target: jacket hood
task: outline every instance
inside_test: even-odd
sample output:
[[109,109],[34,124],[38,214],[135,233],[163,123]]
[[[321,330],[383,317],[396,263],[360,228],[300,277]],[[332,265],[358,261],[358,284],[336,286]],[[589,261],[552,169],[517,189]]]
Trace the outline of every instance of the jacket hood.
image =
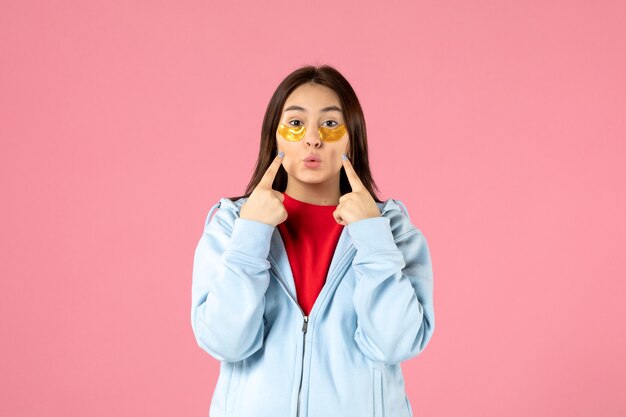
[[[392,210],[397,210],[407,215],[406,209],[403,204],[400,200],[389,199],[383,202],[376,202],[377,206],[381,210],[381,214],[385,215],[386,212]],[[233,201],[233,200],[226,198],[221,198],[220,201],[222,203],[219,207],[227,207],[233,210],[238,216],[241,207],[249,198],[244,197]]]

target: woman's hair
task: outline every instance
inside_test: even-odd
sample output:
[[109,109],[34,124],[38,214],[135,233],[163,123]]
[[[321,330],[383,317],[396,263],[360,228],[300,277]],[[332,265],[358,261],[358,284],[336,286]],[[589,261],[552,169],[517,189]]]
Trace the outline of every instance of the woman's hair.
[[[282,110],[287,99],[294,90],[301,85],[310,82],[325,86],[335,91],[339,98],[349,138],[348,155],[355,171],[366,188],[376,202],[382,202],[377,195],[378,189],[372,177],[369,166],[366,127],[363,112],[355,92],[349,83],[338,70],[328,65],[320,66],[304,66],[290,73],[279,85],[271,98],[266,110],[262,126],[259,153],[255,169],[244,195],[229,198],[234,201],[243,197],[249,197],[272,162],[277,153],[276,138],[276,131],[281,118]],[[288,176],[286,171],[281,164],[275,177],[272,188],[283,193],[287,187]],[[340,190],[341,196],[352,191],[343,166],[340,172]]]

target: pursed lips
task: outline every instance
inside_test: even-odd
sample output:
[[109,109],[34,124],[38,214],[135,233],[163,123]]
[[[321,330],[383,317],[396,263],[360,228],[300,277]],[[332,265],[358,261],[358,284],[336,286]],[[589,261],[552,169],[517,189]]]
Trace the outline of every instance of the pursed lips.
[[317,155],[308,155],[302,160],[305,162],[321,162],[321,158]]

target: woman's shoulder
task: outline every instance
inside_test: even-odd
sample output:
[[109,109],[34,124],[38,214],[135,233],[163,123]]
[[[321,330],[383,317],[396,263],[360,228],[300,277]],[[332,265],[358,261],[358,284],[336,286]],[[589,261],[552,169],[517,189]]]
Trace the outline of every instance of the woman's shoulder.
[[211,206],[205,220],[205,227],[208,226],[213,218],[218,218],[218,222],[223,225],[226,223],[233,223],[236,218],[239,217],[239,212],[243,204],[247,199],[247,197],[242,197],[234,199],[226,197],[222,197]]
[[421,232],[413,223],[410,216],[408,208],[402,200],[395,198],[390,198],[380,203],[377,203],[383,217],[389,218],[391,228],[394,236],[399,236],[410,231],[416,231]]
[[409,212],[406,206],[400,199],[394,198],[389,198],[389,199],[376,203],[381,211],[381,214],[386,217],[400,216],[404,216],[410,220]]
[[234,199],[233,199],[226,197],[222,197],[218,202],[219,205],[231,209],[238,211],[248,198],[246,197],[241,197]]

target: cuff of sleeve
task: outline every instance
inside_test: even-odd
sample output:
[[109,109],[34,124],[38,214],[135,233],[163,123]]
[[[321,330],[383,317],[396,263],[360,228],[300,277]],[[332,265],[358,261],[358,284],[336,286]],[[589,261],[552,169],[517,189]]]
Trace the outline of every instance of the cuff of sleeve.
[[397,251],[398,248],[394,241],[390,226],[390,218],[382,216],[359,220],[351,223],[346,226],[349,235],[360,256],[365,256],[376,253]]
[[235,219],[229,245],[229,250],[235,250],[256,258],[267,259],[269,253],[272,235],[275,227],[265,223],[253,220],[238,218]]

